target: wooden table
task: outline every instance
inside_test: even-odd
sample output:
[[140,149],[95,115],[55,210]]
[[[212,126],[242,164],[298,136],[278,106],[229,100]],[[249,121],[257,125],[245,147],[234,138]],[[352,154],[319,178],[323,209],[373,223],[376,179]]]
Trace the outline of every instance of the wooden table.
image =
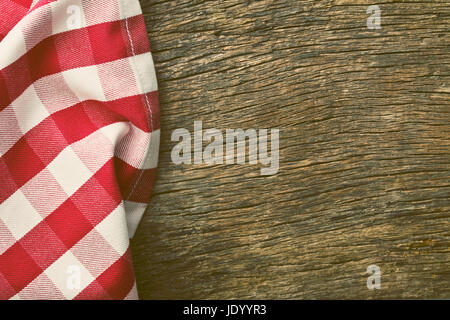
[[[279,0],[243,1],[141,0],[159,81],[162,131],[159,173],[148,210],[131,245],[140,295],[144,299],[253,299],[356,298],[450,298],[450,31],[450,3],[446,1],[384,1],[381,5],[381,30],[368,29],[366,8],[374,1],[352,0],[319,1]],[[277,175],[261,176],[257,165],[174,165],[171,160],[171,152],[176,143],[171,141],[171,133],[178,128],[185,128],[192,132],[195,120],[202,120],[204,129],[251,128],[278,128],[280,132],[280,169]],[[381,268],[381,290],[369,290],[366,285],[368,266],[373,264]]]

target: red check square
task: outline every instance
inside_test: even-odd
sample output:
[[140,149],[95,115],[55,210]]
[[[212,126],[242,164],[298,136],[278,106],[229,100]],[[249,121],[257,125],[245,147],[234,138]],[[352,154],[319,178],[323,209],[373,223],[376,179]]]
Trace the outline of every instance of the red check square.
[[49,227],[45,221],[43,221],[34,228],[20,240],[20,244],[41,269],[44,270],[60,257],[67,249],[67,248],[53,230]]
[[[96,64],[99,64],[107,62],[126,57],[129,55],[128,50],[123,32],[122,24],[119,20],[118,22],[106,23],[99,24],[88,27],[89,35],[94,57]],[[108,41],[104,41],[104,39],[108,39]]]
[[3,157],[5,164],[8,166],[10,174],[18,186],[22,186],[33,177],[38,173],[45,168],[45,166],[39,157],[34,151],[30,145],[25,137],[19,140]]
[[93,132],[97,129],[91,121],[88,116],[84,110],[84,103],[80,103],[76,105],[66,109],[60,111],[53,114],[52,117],[56,125],[65,138],[68,143],[71,144],[87,136]]
[[64,32],[54,36],[54,41],[60,65],[63,70],[68,70],[74,68],[87,66],[95,64],[89,38],[89,34],[86,29],[77,29],[69,32]]
[[30,70],[31,78],[35,81],[43,77],[61,72],[62,70],[61,66],[60,66],[54,38],[50,37],[42,41],[29,51],[27,55],[28,61],[28,69]]
[[[5,252],[4,254],[0,255],[0,274],[2,274],[8,282],[15,290],[19,291],[22,289],[43,271],[20,244],[16,243]],[[10,262],[14,261],[14,263]]]
[[70,248],[87,234],[93,227],[71,200],[69,199],[65,202],[49,216],[44,220],[67,248]]

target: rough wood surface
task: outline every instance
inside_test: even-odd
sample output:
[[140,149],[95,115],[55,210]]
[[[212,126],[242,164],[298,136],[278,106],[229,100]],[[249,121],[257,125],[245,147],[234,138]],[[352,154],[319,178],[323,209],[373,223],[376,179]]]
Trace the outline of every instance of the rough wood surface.
[[[381,9],[381,30],[368,30],[366,9],[373,1],[351,0],[322,1],[278,0],[245,1],[141,0],[159,80],[162,136],[159,173],[149,208],[138,230],[132,246],[139,291],[142,299],[191,299],[410,298],[450,298],[450,284],[450,7],[450,1],[386,1],[378,3]],[[193,120],[202,120],[204,128],[280,128],[280,171],[276,176],[261,177],[255,165],[174,165],[169,157],[172,149],[171,132],[177,128],[193,129]],[[371,263],[381,267],[381,290],[368,290],[366,269]]]

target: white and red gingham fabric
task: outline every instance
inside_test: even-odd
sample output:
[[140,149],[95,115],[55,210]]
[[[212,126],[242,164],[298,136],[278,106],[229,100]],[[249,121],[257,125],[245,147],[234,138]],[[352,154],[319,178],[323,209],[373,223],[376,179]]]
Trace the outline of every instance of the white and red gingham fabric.
[[146,207],[155,175],[159,145],[159,110],[155,72],[139,0],[1,0],[0,6],[0,299],[137,299],[137,293],[130,253],[129,242]]

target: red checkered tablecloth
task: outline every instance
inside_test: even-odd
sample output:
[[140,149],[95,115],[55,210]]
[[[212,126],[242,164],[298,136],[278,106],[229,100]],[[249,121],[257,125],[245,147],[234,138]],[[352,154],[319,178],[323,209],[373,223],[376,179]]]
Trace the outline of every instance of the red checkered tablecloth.
[[137,299],[137,293],[129,243],[146,208],[155,175],[159,145],[159,109],[156,77],[139,0],[1,0],[0,6],[0,299]]

